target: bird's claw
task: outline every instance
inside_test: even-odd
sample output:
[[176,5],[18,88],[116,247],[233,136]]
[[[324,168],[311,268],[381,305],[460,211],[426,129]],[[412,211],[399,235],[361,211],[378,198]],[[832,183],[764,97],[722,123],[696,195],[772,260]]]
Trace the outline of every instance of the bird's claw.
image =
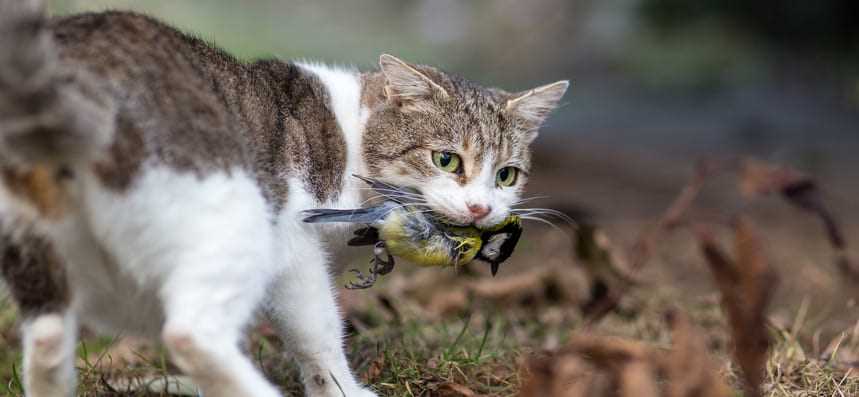
[[379,276],[388,274],[392,271],[395,265],[395,261],[386,248],[383,242],[378,242],[374,248],[374,256],[371,260],[371,266],[368,275],[365,276],[362,272],[356,269],[349,270],[356,275],[357,281],[348,283],[345,287],[348,289],[364,289],[372,287],[375,283]]
[[[372,272],[378,275],[385,275],[391,272],[395,266],[395,262],[393,256],[388,251],[384,243],[380,241],[375,245],[374,250],[373,267]],[[385,258],[381,257],[384,253]]]
[[349,270],[356,275],[357,281],[349,282],[344,288],[351,289],[365,289],[370,287],[374,285],[378,275],[371,270],[368,276],[364,276],[359,270],[355,269]]

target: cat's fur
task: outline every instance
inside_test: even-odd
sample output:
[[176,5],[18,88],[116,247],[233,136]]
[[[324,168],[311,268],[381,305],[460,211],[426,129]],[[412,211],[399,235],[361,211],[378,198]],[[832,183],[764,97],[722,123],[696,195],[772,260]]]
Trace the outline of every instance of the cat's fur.
[[[327,265],[330,249],[341,246],[346,229],[301,223],[299,212],[313,207],[355,208],[368,196],[352,174],[362,174],[420,190],[431,208],[453,221],[488,226],[505,218],[523,186],[529,167],[528,143],[568,87],[565,81],[517,94],[483,88],[428,66],[411,65],[383,54],[379,71],[368,73],[272,60],[243,63],[202,41],[140,14],[111,12],[45,19],[36,1],[0,0],[0,147],[3,274],[23,313],[24,377],[27,394],[37,397],[74,394],[74,347],[79,324],[100,332],[136,334],[162,339],[177,366],[190,375],[207,396],[274,396],[279,394],[241,352],[238,343],[256,308],[264,310],[278,327],[287,349],[300,365],[308,396],[373,396],[352,375],[342,348],[342,326]],[[461,174],[446,173],[432,166],[431,150],[457,152],[465,164]],[[515,187],[496,187],[495,172],[505,165],[523,170]],[[481,206],[489,215],[475,217],[472,206]]]

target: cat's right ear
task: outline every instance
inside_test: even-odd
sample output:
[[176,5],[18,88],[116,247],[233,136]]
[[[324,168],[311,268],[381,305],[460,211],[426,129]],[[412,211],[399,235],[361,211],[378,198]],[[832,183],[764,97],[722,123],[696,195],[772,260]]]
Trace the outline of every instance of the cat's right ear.
[[505,108],[505,112],[514,118],[525,132],[527,140],[530,141],[536,138],[537,131],[549,115],[557,106],[569,86],[569,81],[565,80],[541,86],[525,92],[514,94],[507,102]]
[[447,99],[449,95],[446,90],[426,75],[413,66],[389,54],[381,54],[379,62],[380,68],[386,79],[384,90],[385,97],[391,103],[395,104],[405,110],[418,110],[429,104],[433,98]]

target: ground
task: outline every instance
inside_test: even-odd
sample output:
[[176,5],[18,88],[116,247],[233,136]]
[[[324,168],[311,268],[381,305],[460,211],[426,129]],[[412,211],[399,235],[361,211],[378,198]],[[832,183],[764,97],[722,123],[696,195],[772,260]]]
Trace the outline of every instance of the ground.
[[[665,353],[678,343],[665,313],[687,313],[713,361],[712,371],[741,396],[743,374],[731,353],[734,345],[720,292],[700,252],[698,238],[684,228],[659,236],[649,260],[630,285],[622,289],[617,306],[595,321],[583,312],[592,293],[592,279],[584,259],[574,251],[578,229],[556,219],[557,228],[527,223],[523,242],[495,279],[478,263],[458,269],[415,269],[403,263],[371,289],[357,291],[341,289],[340,300],[349,325],[348,354],[361,379],[385,396],[516,396],[533,375],[534,363],[546,357],[556,357],[581,336],[616,336]],[[744,204],[732,194],[734,184],[728,176],[711,182],[690,212],[701,219],[745,217],[760,239],[760,253],[780,280],[773,289],[760,327],[771,342],[766,358],[763,394],[769,396],[859,395],[859,311],[856,284],[835,266],[832,252],[818,220],[774,196]],[[608,156],[579,155],[574,165],[544,156],[529,189],[532,195],[550,195],[539,206],[559,208],[600,229],[599,245],[628,254],[637,238],[655,223],[694,172],[694,165],[673,163],[669,168],[627,160],[621,167]],[[165,386],[164,375],[177,372],[159,347],[128,339],[85,337],[79,348],[80,395],[165,395],[164,389],[182,395],[182,381]],[[265,322],[253,329],[246,348],[270,378],[288,392],[301,395],[295,366],[278,354],[279,342]],[[21,395],[19,367],[20,354],[14,305],[5,298],[0,303],[0,390],[12,395]],[[839,180],[822,178],[820,185],[828,185],[826,197],[853,246],[859,243],[856,216],[846,198],[855,192],[840,189]],[[730,228],[713,226],[714,242],[733,256]],[[358,256],[355,266],[369,258]]]

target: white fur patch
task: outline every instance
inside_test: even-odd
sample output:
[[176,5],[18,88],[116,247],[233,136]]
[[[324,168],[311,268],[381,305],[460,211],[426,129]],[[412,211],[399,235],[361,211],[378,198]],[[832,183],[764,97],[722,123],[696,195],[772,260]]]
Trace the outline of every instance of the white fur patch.
[[[355,70],[334,68],[320,64],[305,63],[298,66],[316,75],[324,85],[330,97],[329,105],[335,117],[346,144],[346,160],[340,193],[335,201],[324,203],[317,202],[313,197],[297,187],[302,185],[296,180],[289,181],[290,192],[286,212],[295,217],[300,217],[299,211],[312,208],[335,208],[348,209],[360,207],[367,188],[365,183],[352,175],[365,175],[366,171],[362,148],[364,128],[369,115],[369,110],[361,106],[361,85],[359,73]],[[324,231],[323,238],[329,242],[328,248],[336,251],[340,250],[351,228],[344,224],[328,224],[326,225],[315,225],[312,229]]]
[[[497,164],[494,154],[486,153],[482,162],[465,185],[460,185],[451,175],[442,174],[432,179],[421,189],[431,208],[458,223],[467,224],[474,223],[479,227],[491,227],[501,222],[509,215],[512,204],[518,199],[521,189],[521,183],[508,187],[499,187],[496,183],[496,172],[507,164]],[[490,210],[489,214],[482,218],[475,221],[468,208],[469,205],[489,206]]]
[[[274,273],[272,255],[272,231],[266,206],[254,179],[237,169],[229,175],[220,172],[201,179],[191,174],[180,174],[168,167],[147,167],[130,191],[119,193],[104,188],[93,175],[84,175],[83,204],[79,218],[71,217],[56,227],[53,234],[59,250],[70,264],[69,276],[74,298],[73,305],[87,324],[106,332],[120,331],[157,337],[165,315],[162,309],[162,298],[165,288],[181,288],[199,296],[201,300],[229,294],[251,294],[266,288],[266,283]],[[208,276],[204,283],[200,283],[193,269]]]

